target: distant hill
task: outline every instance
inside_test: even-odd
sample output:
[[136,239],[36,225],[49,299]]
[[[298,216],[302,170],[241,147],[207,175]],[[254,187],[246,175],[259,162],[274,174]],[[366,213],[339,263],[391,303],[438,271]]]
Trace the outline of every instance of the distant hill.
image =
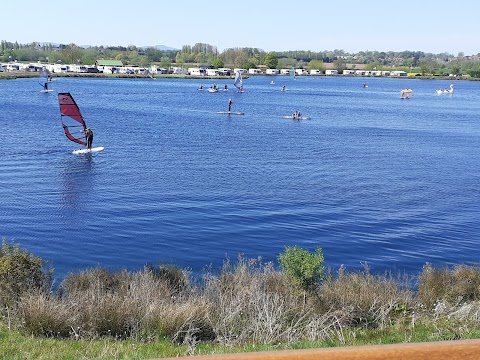
[[140,47],[145,49],[148,48],[154,48],[161,51],[179,51],[179,49],[170,47],[163,45],[156,45],[152,46],[144,46]]
[[[175,48],[166,46],[164,45],[155,45],[151,46],[143,46],[137,47],[141,49],[152,48],[162,51],[179,51],[180,49]],[[57,43],[49,42],[37,42],[37,43],[39,47],[43,46],[50,45],[54,47],[58,47],[62,44]],[[93,47],[95,46],[91,45],[77,45],[80,47],[86,49]],[[68,44],[63,44],[64,45],[70,45]]]

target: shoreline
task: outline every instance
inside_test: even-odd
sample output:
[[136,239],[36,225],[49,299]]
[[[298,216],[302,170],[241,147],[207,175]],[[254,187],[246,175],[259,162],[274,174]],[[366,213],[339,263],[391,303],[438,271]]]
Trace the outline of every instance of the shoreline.
[[[337,75],[330,75],[320,74],[318,75],[299,75],[299,77],[355,77],[364,79],[379,78],[413,79],[431,80],[435,79],[440,80],[449,80],[454,81],[461,80],[478,81],[479,79],[464,77],[453,78],[449,76],[370,76],[348,75],[339,74]],[[144,79],[151,79],[148,75],[134,74],[114,74],[92,73],[52,73],[52,78],[101,78]],[[160,79],[164,78],[177,79],[212,80],[218,79],[219,80],[233,79],[233,76],[205,76],[178,74],[162,74],[160,75],[155,75],[152,79]],[[0,72],[0,80],[12,80],[26,78],[39,78],[39,74],[34,72]],[[264,74],[252,75],[242,75],[246,79],[251,76],[280,77],[289,77],[284,75],[272,75]]]

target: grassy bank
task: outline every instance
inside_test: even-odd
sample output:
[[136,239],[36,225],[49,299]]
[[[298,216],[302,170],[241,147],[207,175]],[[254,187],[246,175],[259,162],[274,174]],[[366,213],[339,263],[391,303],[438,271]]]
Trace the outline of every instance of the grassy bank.
[[2,323],[0,327],[0,357],[10,359],[130,358],[137,359],[183,355],[351,345],[378,344],[480,338],[480,268],[462,265],[452,268],[435,268],[427,264],[414,284],[411,278],[389,274],[372,274],[367,267],[361,272],[350,272],[343,268],[331,273],[323,270],[323,257],[319,251],[314,254],[298,251],[279,255],[281,270],[258,259],[239,259],[234,264],[227,262],[219,274],[207,273],[200,279],[193,279],[187,270],[168,265],[156,267],[149,266],[137,271],[112,271],[96,268],[68,275],[54,291],[51,287],[51,274],[46,270],[43,260],[15,246],[4,243],[0,255],[0,296]]

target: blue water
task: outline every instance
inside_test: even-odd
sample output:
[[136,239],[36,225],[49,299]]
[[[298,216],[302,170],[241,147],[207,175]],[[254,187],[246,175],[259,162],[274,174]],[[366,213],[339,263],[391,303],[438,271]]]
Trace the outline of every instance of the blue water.
[[[103,152],[87,155],[74,155],[70,152],[79,147],[63,136],[56,93],[44,94],[34,78],[0,82],[0,122],[2,138],[0,165],[0,236],[18,243],[51,263],[57,276],[98,265],[114,269],[140,269],[145,264],[173,263],[199,273],[210,264],[217,270],[227,257],[234,259],[240,254],[273,262],[286,245],[297,245],[312,250],[322,246],[328,266],[335,268],[343,264],[353,270],[366,261],[374,271],[395,270],[417,273],[426,262],[441,265],[479,262],[480,254],[478,243],[480,231],[480,82],[455,81],[455,94],[438,96],[434,89],[449,86],[449,81],[405,79],[367,79],[369,88],[363,88],[364,78],[314,77],[275,77],[276,85],[270,85],[271,77],[252,77],[244,81],[245,93],[233,92],[233,81],[218,80],[219,87],[227,83],[231,90],[213,94],[196,90],[201,83],[206,89],[213,81],[170,79],[95,79],[55,78],[52,87],[56,92],[69,91],[75,97],[87,122],[95,133],[94,145],[106,147]],[[281,118],[297,110],[312,118],[301,122]],[[215,114],[227,110],[229,96],[233,101],[232,110],[245,112],[244,117]],[[413,88],[412,99],[399,100],[401,88]],[[279,91],[284,83],[288,91]]]

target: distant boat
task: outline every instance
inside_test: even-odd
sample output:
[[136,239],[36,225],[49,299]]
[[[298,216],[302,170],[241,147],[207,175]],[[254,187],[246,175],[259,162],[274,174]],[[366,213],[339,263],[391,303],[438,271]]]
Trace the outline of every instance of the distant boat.
[[235,76],[234,85],[239,91],[243,93],[244,92],[243,87],[243,83],[242,76],[239,70],[238,69],[235,73]]
[[451,84],[449,89],[440,89],[436,90],[437,94],[441,95],[442,94],[453,94],[454,90],[453,88],[453,84]]
[[307,120],[311,118],[309,117],[308,117],[300,115],[298,116],[291,115],[289,116],[283,116],[284,119],[302,120]]
[[401,90],[401,97],[402,99],[407,98],[407,99],[409,98],[411,93],[413,92],[412,89],[406,89],[408,88]]

